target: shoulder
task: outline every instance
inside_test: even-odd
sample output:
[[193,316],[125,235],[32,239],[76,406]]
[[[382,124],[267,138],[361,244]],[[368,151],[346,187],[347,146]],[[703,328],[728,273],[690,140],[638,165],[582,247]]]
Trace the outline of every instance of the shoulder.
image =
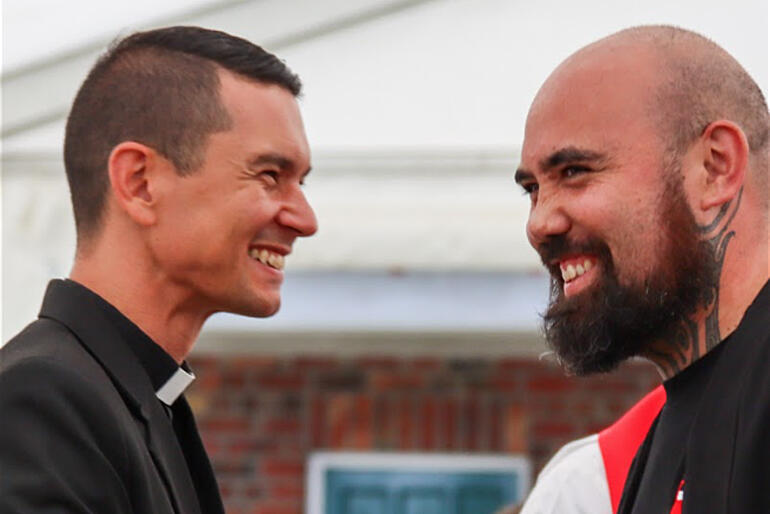
[[573,513],[610,514],[612,511],[602,458],[598,443],[597,433],[568,443],[557,452],[541,472],[533,489],[522,510],[522,514]]
[[0,349],[0,377],[12,376],[16,377],[23,374],[23,370],[31,370],[36,366],[47,366],[66,375],[66,370],[77,371],[69,376],[82,377],[81,381],[100,382],[109,380],[103,368],[72,331],[63,324],[51,319],[41,318],[30,324]]
[[102,505],[106,511],[124,512],[114,505],[130,503],[120,477],[130,474],[127,456],[127,442],[134,423],[128,410],[104,371],[67,329],[55,322],[41,320],[34,323],[0,350],[0,406],[3,428],[0,432],[0,468],[14,471],[0,476],[0,509],[4,512],[37,512],[44,502],[52,502],[75,510],[78,505]]
[[45,358],[65,360],[86,356],[85,349],[81,346],[73,333],[62,324],[50,319],[41,318],[31,323],[0,349],[0,373],[14,367],[20,362],[33,358]]
[[75,336],[59,323],[48,320],[37,320],[0,350],[0,409],[4,414],[6,427],[0,437],[13,432],[13,427],[23,432],[27,426],[32,431],[38,429],[51,431],[79,419],[83,421],[94,421],[93,426],[82,425],[81,429],[97,433],[110,424],[110,412],[123,403],[105,371],[78,341]]

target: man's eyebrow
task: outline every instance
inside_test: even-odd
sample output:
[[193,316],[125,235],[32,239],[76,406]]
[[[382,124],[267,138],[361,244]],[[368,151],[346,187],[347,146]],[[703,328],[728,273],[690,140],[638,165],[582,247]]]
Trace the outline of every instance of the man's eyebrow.
[[540,161],[540,165],[541,169],[548,171],[566,163],[583,162],[591,162],[602,161],[606,159],[606,155],[595,151],[573,147],[566,147],[551,154]]
[[534,174],[522,168],[516,170],[514,176],[514,180],[517,184],[521,185],[525,181],[534,179]]
[[[547,174],[563,164],[581,162],[586,163],[606,161],[607,156],[602,153],[576,147],[566,147],[554,152],[541,160],[539,164],[540,169]],[[525,181],[534,179],[534,173],[523,168],[518,168],[513,178],[518,185]]]
[[281,170],[292,168],[294,166],[294,162],[290,159],[279,154],[270,153],[268,154],[261,154],[249,159],[248,162],[249,167],[258,167],[262,165],[268,164],[277,166]]
[[[296,163],[291,159],[279,154],[270,153],[256,156],[248,160],[248,166],[251,168],[255,168],[267,164],[277,166],[282,171],[294,168]],[[300,173],[300,179],[304,180],[311,171],[311,167],[308,168]]]

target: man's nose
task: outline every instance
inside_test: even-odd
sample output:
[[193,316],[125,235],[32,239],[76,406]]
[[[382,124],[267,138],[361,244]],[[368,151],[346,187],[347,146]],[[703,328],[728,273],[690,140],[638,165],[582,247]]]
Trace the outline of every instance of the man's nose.
[[291,197],[286,203],[285,207],[279,212],[278,221],[281,225],[294,229],[300,237],[305,237],[310,236],[316,233],[318,229],[318,224],[316,216],[305,195],[301,189],[297,189]]
[[553,237],[565,234],[570,230],[571,226],[570,218],[566,213],[564,208],[555,197],[545,197],[541,194],[536,203],[532,206],[527,224],[527,235],[531,245],[536,249],[546,240]]

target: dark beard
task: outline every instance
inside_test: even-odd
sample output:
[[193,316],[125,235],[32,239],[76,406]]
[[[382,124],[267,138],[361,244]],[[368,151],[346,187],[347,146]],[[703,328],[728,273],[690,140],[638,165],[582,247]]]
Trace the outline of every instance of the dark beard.
[[670,337],[681,321],[713,300],[712,292],[719,283],[714,251],[708,242],[700,239],[698,226],[686,202],[681,181],[673,179],[660,203],[663,237],[658,260],[652,272],[642,282],[629,285],[620,284],[610,250],[603,241],[592,239],[579,243],[570,242],[563,236],[556,236],[537,248],[545,264],[567,253],[590,253],[597,256],[602,274],[597,283],[573,298],[564,298],[563,282],[559,269],[552,269],[550,305],[543,317],[543,326],[548,345],[554,350],[567,371],[579,375],[611,371],[627,358],[643,354],[652,342]]

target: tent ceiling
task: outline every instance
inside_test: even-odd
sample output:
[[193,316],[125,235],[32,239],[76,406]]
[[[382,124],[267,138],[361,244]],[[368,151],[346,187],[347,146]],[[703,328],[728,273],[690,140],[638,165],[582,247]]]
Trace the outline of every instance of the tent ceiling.
[[767,92],[767,2],[736,0],[728,4],[718,2],[651,0],[631,3],[606,0],[525,2],[505,0],[326,0],[322,2],[303,0],[223,0],[216,2],[163,2],[161,9],[145,0],[118,7],[111,3],[74,0],[65,4],[47,0],[5,0],[4,9],[3,135],[21,134],[64,117],[74,92],[98,52],[119,32],[172,23],[198,24],[229,31],[260,43],[282,56],[303,78],[307,86],[303,106],[310,139],[315,147],[356,147],[478,145],[508,146],[521,142],[523,122],[531,98],[552,67],[579,46],[625,26],[644,23],[670,23],[697,30],[713,38],[733,53]]

